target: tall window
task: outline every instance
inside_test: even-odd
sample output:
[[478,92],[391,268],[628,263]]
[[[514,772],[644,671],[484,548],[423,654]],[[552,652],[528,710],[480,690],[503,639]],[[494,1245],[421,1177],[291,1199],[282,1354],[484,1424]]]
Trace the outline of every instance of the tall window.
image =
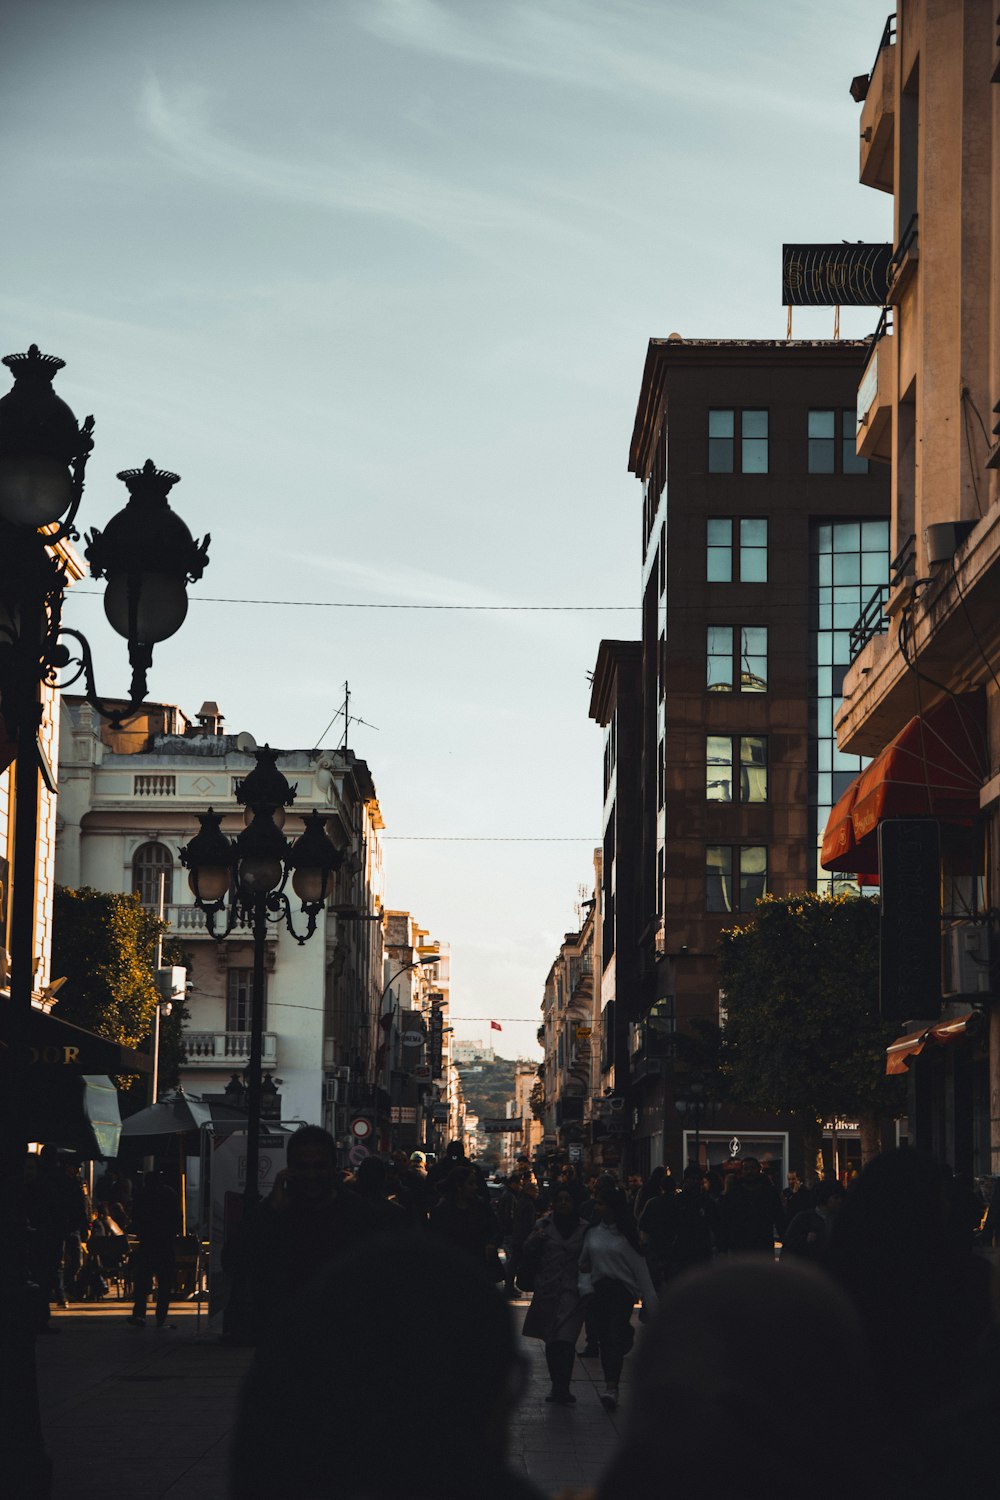
[[745,518],[711,517],[707,519],[706,542],[706,576],[708,582],[736,582],[751,583],[766,582],[768,575],[768,522],[766,518]]
[[[744,474],[766,474],[768,470],[768,447],[769,427],[768,412],[764,409],[745,409],[738,413],[733,409],[710,409],[708,413],[708,472],[718,474],[734,473],[737,469]],[[737,455],[737,428],[739,433],[739,451]]]
[[815,474],[864,474],[868,472],[868,461],[856,453],[856,413],[848,409],[809,410],[808,417],[808,472]]
[[747,912],[752,910],[755,902],[765,894],[767,886],[767,852],[764,846],[727,846],[707,846],[705,867],[706,879],[706,908],[709,913]]
[[759,735],[709,735],[706,742],[706,800],[721,802],[764,803],[767,799],[767,739]]
[[163,893],[162,898],[165,905],[169,905],[173,899],[173,858],[168,848],[159,842],[151,842],[141,846],[134,854],[132,862],[132,888],[143,906],[154,911],[158,909],[161,898],[161,884]]
[[708,472],[713,473],[732,473],[734,469],[735,435],[735,411],[714,409],[708,412]]
[[[832,724],[842,695],[843,680],[850,663],[850,631],[873,592],[888,582],[889,522],[881,519],[813,523],[810,530],[812,621],[810,648],[810,810],[815,809],[817,846],[821,841],[830,809],[867,761],[839,749]],[[817,857],[814,879],[817,890],[853,886],[852,877],[830,874],[819,867]]]
[[742,459],[742,473],[764,474],[768,473],[768,410],[745,410],[741,413]]
[[[230,968],[227,972],[227,997],[226,1030],[233,1032],[249,1032],[251,1028],[251,1018],[253,995],[253,968]],[[264,1001],[266,1026],[266,978]]]
[[765,626],[713,626],[707,626],[706,685],[709,692],[730,692],[737,688],[741,693],[767,692],[767,674],[768,632]]

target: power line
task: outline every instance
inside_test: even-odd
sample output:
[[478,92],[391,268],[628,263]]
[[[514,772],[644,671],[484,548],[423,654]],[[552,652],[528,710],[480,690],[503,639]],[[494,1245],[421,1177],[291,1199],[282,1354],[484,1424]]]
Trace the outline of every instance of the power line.
[[[463,604],[304,600],[250,598],[195,595],[189,602],[243,605],[311,608],[440,611],[495,612],[639,612],[642,605],[616,606],[582,605],[547,605]],[[75,596],[103,597],[103,590],[76,589]]]

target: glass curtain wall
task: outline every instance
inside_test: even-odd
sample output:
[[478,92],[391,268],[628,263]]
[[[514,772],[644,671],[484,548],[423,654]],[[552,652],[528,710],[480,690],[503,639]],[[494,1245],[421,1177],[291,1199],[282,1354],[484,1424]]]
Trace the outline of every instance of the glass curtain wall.
[[850,662],[849,633],[874,591],[887,585],[889,565],[889,520],[814,522],[810,530],[810,595],[812,624],[810,643],[810,762],[809,793],[813,837],[812,860],[812,887],[820,891],[856,889],[856,883],[852,876],[823,870],[819,863],[819,851],[830,811],[849,784],[870,760],[838,750],[832,723],[841,703],[843,683]]

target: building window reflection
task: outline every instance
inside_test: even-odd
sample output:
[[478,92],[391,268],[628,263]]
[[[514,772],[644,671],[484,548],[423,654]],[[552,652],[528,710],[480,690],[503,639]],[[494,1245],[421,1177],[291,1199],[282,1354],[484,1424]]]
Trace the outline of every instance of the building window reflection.
[[750,845],[735,846],[725,845],[713,845],[706,848],[705,870],[706,880],[706,908],[709,913],[751,912],[757,900],[765,895],[767,887],[767,851],[764,846]]
[[856,888],[852,876],[825,871],[819,866],[819,848],[830,810],[868,760],[838,750],[833,724],[841,699],[844,678],[850,664],[850,631],[875,590],[887,584],[889,559],[889,520],[814,522],[810,537],[811,595],[810,690],[810,805],[814,815],[813,886],[819,890]]

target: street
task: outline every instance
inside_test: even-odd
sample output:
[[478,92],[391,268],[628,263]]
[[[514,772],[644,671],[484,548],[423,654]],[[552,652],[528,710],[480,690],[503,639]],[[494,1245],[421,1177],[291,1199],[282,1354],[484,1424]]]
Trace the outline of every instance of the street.
[[[252,1351],[222,1346],[203,1318],[199,1330],[193,1303],[172,1309],[167,1329],[135,1329],[125,1323],[130,1304],[116,1299],[94,1304],[77,1303],[52,1315],[53,1333],[38,1339],[37,1356],[41,1412],[47,1447],[54,1466],[53,1500],[106,1500],[109,1490],[122,1500],[218,1500],[226,1494],[228,1450],[242,1376]],[[547,1405],[548,1380],[541,1342],[524,1339],[522,1348],[531,1368],[526,1393],[511,1423],[510,1460],[547,1496],[566,1486],[594,1485],[616,1444],[623,1414],[606,1414],[598,1399],[599,1362],[577,1360],[574,1375],[575,1408]],[[520,1325],[528,1299],[513,1304]],[[626,1363],[623,1386],[627,1394],[630,1361]]]

